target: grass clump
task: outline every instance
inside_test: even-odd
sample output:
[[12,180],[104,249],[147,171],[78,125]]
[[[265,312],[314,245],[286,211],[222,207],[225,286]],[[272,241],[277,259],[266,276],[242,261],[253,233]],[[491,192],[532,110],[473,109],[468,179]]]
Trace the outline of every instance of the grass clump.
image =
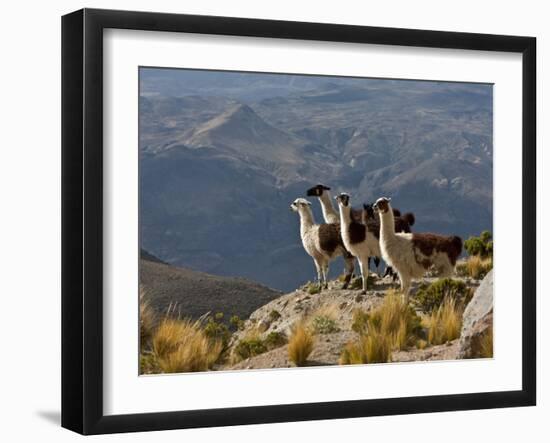
[[455,339],[459,337],[461,328],[463,310],[460,304],[454,298],[447,298],[440,306],[431,313],[426,322],[429,330],[428,333],[428,343],[431,345],[439,345]]
[[482,258],[479,256],[471,256],[466,260],[465,265],[467,275],[474,279],[483,279],[490,271],[493,267],[493,261],[492,257]]
[[389,291],[384,300],[383,304],[369,314],[368,333],[372,330],[376,330],[385,336],[389,337],[393,348],[401,350],[413,344],[414,344],[416,335],[421,327],[421,320],[412,307],[405,303],[400,295],[393,291]]
[[445,300],[451,298],[465,305],[468,303],[473,295],[473,292],[471,288],[467,287],[465,283],[459,280],[455,280],[450,278],[443,278],[445,279],[440,279],[428,285],[425,284],[421,285],[416,294],[416,304],[426,312],[430,312],[442,305]]
[[145,353],[141,352],[140,355],[140,374],[153,374],[161,372],[159,367],[153,354],[149,352]]
[[169,373],[180,372],[190,372],[205,371],[211,368],[220,356],[223,348],[221,341],[209,338],[201,328],[199,322],[168,318],[164,318],[160,323],[152,338],[152,351],[157,365],[161,372]]
[[297,366],[303,366],[306,364],[307,360],[313,349],[314,343],[314,334],[301,322],[294,326],[288,345],[288,355],[290,360]]
[[368,313],[362,310],[353,311],[352,329],[361,336],[356,342],[348,343],[341,354],[340,364],[378,363],[390,361],[392,350],[400,350],[405,349],[416,344],[418,334],[421,328],[421,320],[412,307],[405,303],[395,291],[388,291],[381,306]]
[[144,348],[149,346],[151,339],[153,335],[156,321],[155,314],[149,303],[147,299],[144,291],[140,289],[139,312],[140,338],[140,348]]
[[339,360],[339,364],[343,365],[354,364],[381,363],[389,362],[391,355],[391,342],[389,337],[384,335],[378,331],[374,330],[369,335],[360,337],[358,341],[346,344]]
[[313,282],[307,282],[302,288],[304,291],[311,295],[313,295],[317,294],[321,292],[321,285],[317,283]]
[[355,332],[362,335],[367,333],[367,329],[369,317],[368,313],[362,309],[356,309],[353,313],[352,318],[352,322],[351,329]]

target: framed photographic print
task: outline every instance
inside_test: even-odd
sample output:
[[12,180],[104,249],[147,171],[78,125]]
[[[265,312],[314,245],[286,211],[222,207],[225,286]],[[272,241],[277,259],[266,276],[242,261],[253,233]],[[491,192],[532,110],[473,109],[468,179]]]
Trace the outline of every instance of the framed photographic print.
[[92,434],[535,405],[536,398],[536,275],[535,78],[536,42],[534,38],[250,19],[83,9],[62,19],[62,221],[62,426],[84,434]]

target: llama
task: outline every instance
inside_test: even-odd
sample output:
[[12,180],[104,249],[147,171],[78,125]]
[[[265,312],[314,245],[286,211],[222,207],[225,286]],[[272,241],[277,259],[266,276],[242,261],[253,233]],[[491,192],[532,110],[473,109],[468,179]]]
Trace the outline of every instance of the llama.
[[303,246],[306,251],[313,259],[316,269],[320,289],[324,288],[328,288],[328,280],[329,262],[342,254],[344,258],[345,266],[345,279],[342,288],[346,289],[348,286],[354,271],[354,258],[345,248],[340,235],[338,224],[315,224],[310,202],[303,198],[297,198],[290,206],[291,210],[298,213],[300,217],[300,233]]
[[354,256],[358,259],[360,266],[362,281],[362,294],[366,294],[367,286],[369,257],[374,256],[380,256],[380,251],[378,241],[373,234],[368,232],[367,225],[358,222],[353,219],[351,213],[350,196],[345,193],[341,193],[336,198],[339,207],[340,217],[340,229],[341,235],[345,248]]
[[429,233],[396,233],[393,212],[391,208],[390,198],[378,198],[373,208],[379,213],[381,226],[380,231],[380,243],[382,256],[386,262],[396,270],[399,275],[404,300],[408,303],[408,298],[412,279],[421,278],[430,267],[436,268],[442,276],[448,276],[452,274],[456,261],[462,250],[462,241],[460,237],[454,236],[445,236]]
[[321,184],[319,184],[307,190],[307,196],[314,196],[318,197],[321,205],[323,216],[326,223],[339,223],[340,219],[339,215],[334,208],[332,204],[331,197],[329,192],[331,188]]
[[[369,229],[379,241],[380,235],[380,219],[374,210],[372,202],[368,204],[363,204],[362,223],[367,225]],[[393,209],[395,224],[395,232],[400,232],[411,233],[411,227],[415,222],[415,217],[413,213],[405,213],[403,216],[398,209]],[[397,280],[397,275],[390,266],[386,266],[385,272],[383,278],[390,276],[394,282]],[[372,257],[378,273],[378,269],[380,261],[380,257]],[[370,266],[370,257],[369,259],[369,268]]]

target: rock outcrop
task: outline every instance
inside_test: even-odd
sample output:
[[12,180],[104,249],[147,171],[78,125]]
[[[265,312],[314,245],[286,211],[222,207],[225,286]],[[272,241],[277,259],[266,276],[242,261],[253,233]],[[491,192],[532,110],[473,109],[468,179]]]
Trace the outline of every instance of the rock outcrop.
[[490,271],[481,283],[470,302],[466,308],[463,315],[463,324],[459,343],[458,354],[458,358],[478,358],[483,356],[483,343],[487,334],[492,334],[493,318],[493,271]]

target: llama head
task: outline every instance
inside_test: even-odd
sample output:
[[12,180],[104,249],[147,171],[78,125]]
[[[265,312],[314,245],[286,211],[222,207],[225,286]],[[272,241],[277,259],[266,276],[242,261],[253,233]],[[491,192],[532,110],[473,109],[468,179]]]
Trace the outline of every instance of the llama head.
[[390,208],[390,204],[391,198],[387,197],[382,197],[377,200],[373,206],[376,211],[382,214],[385,214]]
[[366,212],[367,218],[368,219],[374,219],[374,208],[372,203],[368,203],[370,204],[363,204],[364,211]]
[[307,190],[307,196],[312,196],[321,197],[325,191],[329,191],[331,188],[321,184],[319,184]]
[[302,210],[308,209],[311,205],[311,203],[307,200],[303,198],[298,198],[294,200],[294,202],[290,205],[290,209],[295,212],[299,212]]
[[341,193],[335,197],[336,200],[340,208],[348,208],[350,204],[350,195],[346,193]]

